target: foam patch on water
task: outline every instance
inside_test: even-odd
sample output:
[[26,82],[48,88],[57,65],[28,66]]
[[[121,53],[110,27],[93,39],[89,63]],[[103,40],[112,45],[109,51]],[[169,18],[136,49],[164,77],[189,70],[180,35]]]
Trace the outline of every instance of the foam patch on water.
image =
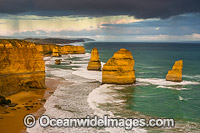
[[[96,80],[102,82],[102,71],[91,71],[87,70],[88,63],[86,65],[84,61],[84,65],[83,63],[82,65],[80,61],[75,61],[78,62],[81,64],[70,64],[74,66],[79,66],[79,68],[71,68],[76,71],[73,71],[73,73],[74,74],[78,76],[79,76],[89,79]],[[81,57],[88,60],[89,63],[89,61],[91,54],[89,53],[84,54],[86,55],[72,55],[72,57]],[[101,62],[102,67],[105,63],[103,62]]]
[[182,77],[191,79],[195,79],[199,81],[200,81],[200,75],[182,75]]
[[180,87],[182,88],[176,87],[164,86],[158,86],[155,88],[165,88],[177,90],[188,90],[188,88],[184,88]]
[[56,69],[55,70],[50,72],[51,74],[57,77],[60,77],[64,78],[68,76],[71,72],[71,70],[70,70]]
[[[91,71],[87,70],[87,68],[88,64],[71,64],[74,66],[78,66],[81,68],[71,68],[76,71],[73,71],[73,75],[74,74],[78,76],[84,77],[84,78],[96,80],[100,82],[102,82],[102,71]],[[101,62],[102,67],[105,63]]]
[[102,80],[102,72],[100,71],[88,71],[87,69],[87,65],[84,65],[84,68],[83,65],[79,65],[83,67],[79,68],[72,68],[76,71],[73,71],[73,75],[74,74],[78,76],[84,77],[84,78],[96,80],[101,82]]
[[83,59],[90,59],[91,54],[90,53],[87,53],[83,54],[70,54],[68,55],[72,58],[77,57],[79,57]]
[[144,78],[137,78],[137,81],[140,82],[145,82],[155,85],[163,86],[176,85],[199,85],[200,83],[198,82],[189,81],[185,81],[185,80],[181,82],[177,82],[167,81],[165,79],[151,78],[146,79]]

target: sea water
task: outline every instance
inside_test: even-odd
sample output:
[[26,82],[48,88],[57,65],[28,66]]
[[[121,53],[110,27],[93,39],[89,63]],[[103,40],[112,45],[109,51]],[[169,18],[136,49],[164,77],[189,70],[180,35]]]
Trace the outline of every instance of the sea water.
[[[110,89],[106,94],[104,93],[108,97],[112,96],[112,99],[107,97],[107,101],[103,105],[100,101],[98,107],[103,110],[112,111],[112,114],[127,117],[139,117],[162,118],[174,118],[177,123],[177,130],[182,131],[199,131],[200,123],[200,54],[200,44],[176,43],[146,43],[124,42],[92,42],[88,43],[85,43],[84,46],[86,48],[86,52],[90,53],[95,46],[98,50],[101,62],[106,63],[113,55],[117,51],[122,48],[125,48],[131,51],[135,62],[135,66],[134,66],[137,84],[126,86],[113,85],[109,86],[104,86],[98,91],[103,91],[106,89]],[[167,72],[172,69],[174,62],[179,60],[183,60],[183,82],[179,82],[181,83],[166,81],[165,79]],[[102,95],[104,95],[99,92],[95,92]]]
[[[134,128],[133,131],[138,132],[154,131],[159,132],[200,132],[200,68],[199,70],[200,63],[200,44],[172,43],[142,43],[126,42],[128,43],[120,42],[87,42],[83,44],[86,49],[86,54],[64,55],[59,57],[62,61],[61,65],[54,65],[54,61],[57,57],[53,57],[48,61],[48,56],[46,63],[46,76],[52,77],[59,77],[71,81],[79,83],[81,79],[77,78],[73,78],[72,74],[93,81],[95,80],[101,83],[102,79],[102,71],[87,71],[87,65],[90,58],[90,53],[94,47],[98,48],[99,55],[103,66],[113,55],[113,54],[123,47],[131,51],[135,61],[136,83],[132,85],[122,85],[104,84],[92,91],[88,96],[87,101],[91,109],[94,110],[95,115],[102,116],[106,114],[112,117],[143,118],[149,119],[150,118],[171,118],[175,119],[176,127],[171,129],[159,128]],[[179,83],[177,82],[166,81],[165,77],[168,71],[172,69],[172,67],[177,60],[183,60],[183,81]],[[105,128],[106,131],[113,132],[124,132],[124,130],[120,129]],[[44,105],[47,109],[53,102],[51,97]],[[59,116],[65,116],[65,111],[59,111]],[[56,92],[54,95],[59,98],[60,93]],[[57,102],[58,106],[63,106],[62,102]],[[64,90],[66,86],[59,86]]]

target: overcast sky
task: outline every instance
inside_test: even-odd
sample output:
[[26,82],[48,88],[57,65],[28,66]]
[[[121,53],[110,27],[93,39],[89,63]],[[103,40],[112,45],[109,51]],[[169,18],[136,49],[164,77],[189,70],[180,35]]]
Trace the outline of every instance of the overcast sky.
[[93,38],[99,41],[173,41],[200,41],[200,0],[0,0],[0,36],[29,37],[42,37],[46,36],[51,37],[68,37],[72,38],[83,37]]

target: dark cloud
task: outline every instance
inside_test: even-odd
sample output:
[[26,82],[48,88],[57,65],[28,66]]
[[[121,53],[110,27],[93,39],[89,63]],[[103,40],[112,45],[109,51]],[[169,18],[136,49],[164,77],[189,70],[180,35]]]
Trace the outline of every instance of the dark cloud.
[[129,15],[134,16],[138,18],[167,18],[172,16],[177,15],[188,13],[196,13],[200,12],[200,0],[0,0],[0,13],[16,14],[20,13],[41,15],[52,16],[78,15],[96,16],[117,15]]
[[[127,33],[131,35],[135,34],[140,35],[161,35],[159,34],[168,35],[187,35],[191,34],[196,33],[200,34],[200,15],[188,14],[186,15],[174,16],[168,19],[163,20],[161,19],[153,19],[136,22],[132,23],[122,24],[102,24],[101,27],[102,25],[105,29],[109,29],[119,31],[123,29],[127,32],[125,33]],[[128,31],[133,31],[131,32],[128,33]],[[111,31],[114,32],[116,31]],[[135,32],[138,31],[140,32]]]
[[157,19],[152,19],[148,20],[148,19],[146,20],[132,23],[124,24],[103,24],[100,26],[111,27],[120,27],[124,28],[139,27],[144,27],[142,28],[147,27],[174,27],[172,28],[179,27],[183,27],[187,26],[191,27],[198,28],[200,29],[200,15],[188,14],[186,15],[174,16],[168,19],[163,20]]

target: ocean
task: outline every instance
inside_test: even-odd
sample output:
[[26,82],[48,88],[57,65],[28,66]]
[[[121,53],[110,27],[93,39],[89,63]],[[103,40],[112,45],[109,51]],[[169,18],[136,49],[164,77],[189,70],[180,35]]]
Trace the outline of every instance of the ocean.
[[[200,55],[200,44],[178,43],[157,43],[123,42],[91,42],[89,43],[85,43],[84,46],[86,48],[86,52],[90,53],[95,46],[98,50],[101,62],[105,62],[113,56],[113,54],[121,48],[125,48],[131,51],[135,61],[135,65],[134,67],[136,75],[136,85],[131,86],[124,86],[123,89],[119,89],[112,93],[116,94],[115,95],[114,100],[122,102],[112,106],[114,113],[123,116],[130,117],[136,114],[135,113],[154,118],[154,117],[169,118],[174,118],[177,122],[184,123],[182,126],[191,125],[187,123],[194,123],[199,126],[192,126],[188,128],[199,128],[200,120]],[[171,70],[174,62],[178,60],[183,60],[183,82],[177,83],[165,81],[165,77],[168,71]],[[104,109],[105,109],[109,106],[105,106]],[[142,85],[137,85],[139,83]]]
[[[125,42],[87,42],[83,44],[86,50],[86,54],[68,55],[64,55],[58,58],[62,59],[61,65],[54,65],[55,60],[58,57],[46,57],[46,77],[58,79],[62,81],[54,93],[46,102],[44,106],[47,110],[44,114],[54,118],[62,118],[69,117],[82,118],[88,115],[97,115],[101,117],[104,115],[108,115],[112,117],[139,118],[144,118],[148,119],[153,118],[173,118],[175,121],[175,128],[133,128],[130,132],[200,132],[200,68],[200,44],[172,43],[147,43]],[[87,65],[90,58],[90,53],[95,46],[98,50],[102,65],[107,62],[107,60],[111,58],[115,52],[122,48],[125,48],[131,51],[135,62],[136,83],[132,85],[101,84],[102,78],[102,71],[87,71]],[[46,128],[41,128],[38,124],[33,128],[27,130],[31,132],[111,132],[115,133],[128,132],[120,128],[107,128],[103,129],[85,128],[78,129],[64,128],[54,128],[50,127]],[[172,69],[172,67],[177,60],[183,60],[183,79],[182,83],[166,81],[165,77],[168,71]],[[73,83],[72,85],[68,85],[68,82]]]

